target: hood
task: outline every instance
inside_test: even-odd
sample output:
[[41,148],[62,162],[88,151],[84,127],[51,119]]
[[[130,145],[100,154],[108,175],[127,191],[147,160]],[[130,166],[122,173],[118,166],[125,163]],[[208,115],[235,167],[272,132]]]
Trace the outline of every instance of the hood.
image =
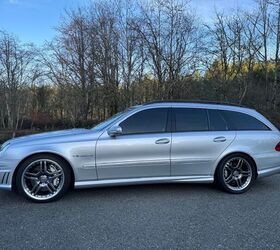
[[92,139],[96,137],[98,133],[97,132],[99,131],[96,131],[88,129],[70,129],[68,130],[64,130],[48,132],[41,133],[37,134],[18,137],[5,142],[5,144],[12,144],[10,145],[21,143],[25,144],[26,143],[30,143],[34,144],[41,143],[63,142],[81,140],[88,138],[88,139]]

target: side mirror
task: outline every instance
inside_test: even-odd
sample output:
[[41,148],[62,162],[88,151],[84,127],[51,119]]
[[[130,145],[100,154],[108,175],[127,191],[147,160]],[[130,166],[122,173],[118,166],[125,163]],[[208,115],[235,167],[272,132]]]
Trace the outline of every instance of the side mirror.
[[110,128],[107,132],[109,136],[114,137],[122,134],[122,128],[119,126],[114,126]]

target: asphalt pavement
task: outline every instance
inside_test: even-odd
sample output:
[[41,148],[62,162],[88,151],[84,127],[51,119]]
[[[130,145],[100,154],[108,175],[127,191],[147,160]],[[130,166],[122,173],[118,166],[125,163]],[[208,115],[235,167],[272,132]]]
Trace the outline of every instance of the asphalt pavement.
[[280,174],[270,177],[258,180],[250,191],[241,195],[231,195],[217,190],[213,185],[197,184],[169,184],[113,187],[79,190],[72,190],[62,199],[56,202],[44,204],[35,204],[28,201],[14,193],[6,191],[0,191],[0,249],[117,249],[280,249]]

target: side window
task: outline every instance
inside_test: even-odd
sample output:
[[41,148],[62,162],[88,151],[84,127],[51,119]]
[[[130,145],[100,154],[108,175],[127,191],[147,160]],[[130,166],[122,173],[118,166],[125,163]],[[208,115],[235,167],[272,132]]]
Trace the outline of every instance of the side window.
[[168,108],[153,108],[155,109],[150,109],[141,111],[131,116],[122,122],[120,123],[121,129],[122,127],[123,134],[131,134],[152,133],[161,133],[166,131],[167,123],[168,112]]
[[227,111],[221,110],[223,111],[220,111],[222,115],[225,119],[229,125],[229,129],[232,130],[269,130],[269,128],[264,124],[262,122],[251,116],[243,113],[231,111]]
[[229,130],[228,124],[227,123],[225,119],[222,115],[218,110],[213,110],[209,109],[208,111],[209,117],[209,127],[211,131],[225,131]]
[[179,132],[198,131],[208,131],[208,121],[207,114],[206,110],[202,109],[190,108],[172,108],[175,120],[175,131]]

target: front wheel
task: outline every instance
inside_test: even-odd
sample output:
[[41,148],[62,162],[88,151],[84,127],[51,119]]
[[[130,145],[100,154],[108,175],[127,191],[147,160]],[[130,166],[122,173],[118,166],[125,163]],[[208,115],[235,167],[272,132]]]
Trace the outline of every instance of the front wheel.
[[218,166],[215,178],[216,182],[220,188],[228,192],[238,194],[246,192],[252,185],[256,178],[256,173],[254,163],[248,156],[239,154],[235,154],[227,157],[222,160]]
[[23,162],[20,166],[16,176],[16,185],[19,192],[21,194],[27,198],[35,202],[47,202],[55,200],[60,198],[66,193],[70,186],[71,182],[71,174],[69,168],[66,163],[61,159],[57,157],[50,155],[41,154],[30,158]]

